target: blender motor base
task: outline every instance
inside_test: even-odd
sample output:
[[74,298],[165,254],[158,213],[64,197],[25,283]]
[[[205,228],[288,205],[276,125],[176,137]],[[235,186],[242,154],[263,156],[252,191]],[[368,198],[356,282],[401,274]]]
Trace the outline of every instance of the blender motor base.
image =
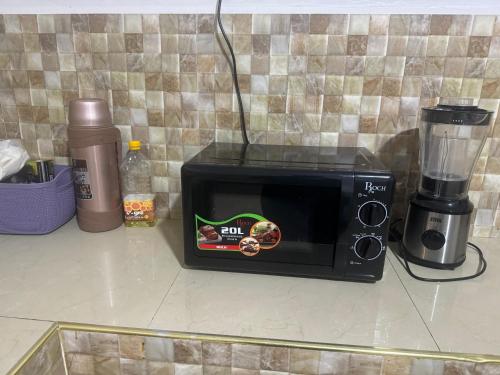
[[461,265],[465,260],[471,209],[472,205],[466,200],[464,205],[466,209],[461,212],[447,212],[443,206],[447,203],[436,200],[430,202],[418,194],[411,199],[407,214],[402,242],[402,247],[408,260],[415,264],[438,269],[453,269]]
[[[455,263],[448,263],[448,264],[432,262],[433,261],[428,261],[415,257],[405,249],[402,246],[399,251],[400,255],[406,258],[408,262],[421,266],[429,268],[445,270],[453,270],[456,268],[461,266],[466,260],[466,256],[464,255],[463,259]],[[405,254],[401,254],[404,250]]]

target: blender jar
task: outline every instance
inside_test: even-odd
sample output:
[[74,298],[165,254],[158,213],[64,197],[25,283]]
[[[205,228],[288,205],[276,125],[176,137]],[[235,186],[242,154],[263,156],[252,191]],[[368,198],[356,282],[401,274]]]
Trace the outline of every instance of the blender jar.
[[454,199],[462,199],[466,198],[473,169],[487,137],[490,123],[492,119],[492,112],[479,108],[471,103],[462,103],[460,104],[440,104],[436,107],[422,108],[422,117],[420,125],[420,162],[421,174],[418,192],[427,197],[447,200]]

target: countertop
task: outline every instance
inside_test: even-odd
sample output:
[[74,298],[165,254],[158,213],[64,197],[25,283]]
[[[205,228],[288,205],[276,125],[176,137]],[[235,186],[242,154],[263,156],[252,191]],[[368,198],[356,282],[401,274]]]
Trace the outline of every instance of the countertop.
[[[105,233],[92,234],[79,231],[76,221],[72,220],[53,234],[42,236],[0,236],[0,373],[5,373],[54,321],[61,321],[192,332],[407,349],[493,354],[500,354],[500,329],[498,289],[500,285],[500,253],[496,239],[471,239],[484,250],[488,265],[486,274],[477,279],[458,283],[423,283],[410,278],[393,253],[387,254],[383,280],[373,284],[250,274],[182,269],[182,229],[180,221],[160,221],[155,228],[121,228]],[[413,266],[414,272],[424,276],[447,277],[474,272],[478,257],[471,251],[465,265],[455,271],[436,271]]]

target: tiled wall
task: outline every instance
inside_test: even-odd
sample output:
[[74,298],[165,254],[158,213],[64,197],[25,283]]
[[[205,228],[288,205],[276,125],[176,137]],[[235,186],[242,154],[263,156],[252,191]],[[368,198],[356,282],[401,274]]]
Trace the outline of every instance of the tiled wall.
[[55,331],[47,340],[31,357],[23,366],[17,374],[20,375],[67,375],[66,373],[60,339],[58,333]]
[[273,346],[265,346],[231,343],[173,339],[167,338],[83,332],[79,331],[63,331],[63,343],[68,375],[174,375],[280,375],[293,374],[316,375],[370,375],[374,374],[385,375],[431,374],[436,375],[471,374],[481,375],[498,374],[499,366],[453,361],[446,361],[397,356],[388,356],[314,350]]
[[[224,22],[234,44],[251,142],[283,144],[364,146],[377,153],[396,172],[398,190],[395,216],[402,216],[406,195],[414,190],[417,179],[417,117],[421,106],[435,104],[439,97],[474,97],[482,107],[497,111],[500,98],[500,16],[390,15],[224,15]],[[121,130],[124,142],[134,137],[144,142],[153,164],[153,185],[159,196],[161,215],[180,216],[180,188],[179,171],[183,161],[212,140],[241,142],[235,100],[229,68],[214,37],[213,15],[3,15],[0,19],[0,138],[22,138],[32,156],[67,158],[66,114],[68,101],[79,96],[95,96],[107,99],[112,110],[115,125]],[[472,231],[479,236],[496,236],[500,234],[500,211],[498,207],[500,187],[500,115],[475,170],[470,196],[476,206]]]
[[[492,375],[500,373],[500,364],[492,362],[478,363],[455,360],[446,360],[429,357],[420,358],[415,354],[403,355],[366,352],[362,354],[353,351],[314,350],[298,346],[292,347],[250,344],[234,342],[229,337],[225,342],[217,340],[177,339],[166,337],[87,331],[76,331],[63,329],[54,332],[14,375],[179,375],[349,375],[404,375],[417,374],[452,375],[459,374]],[[427,353],[435,356],[440,353]]]

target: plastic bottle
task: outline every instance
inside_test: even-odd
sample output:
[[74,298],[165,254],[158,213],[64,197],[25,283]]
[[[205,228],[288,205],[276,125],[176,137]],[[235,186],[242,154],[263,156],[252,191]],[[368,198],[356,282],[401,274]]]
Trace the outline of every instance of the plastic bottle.
[[129,150],[120,166],[123,205],[124,207],[125,225],[131,227],[149,227],[154,226],[156,221],[155,208],[155,196],[152,192],[151,179],[151,170],[149,162],[141,152],[141,141],[133,140],[128,142]]

